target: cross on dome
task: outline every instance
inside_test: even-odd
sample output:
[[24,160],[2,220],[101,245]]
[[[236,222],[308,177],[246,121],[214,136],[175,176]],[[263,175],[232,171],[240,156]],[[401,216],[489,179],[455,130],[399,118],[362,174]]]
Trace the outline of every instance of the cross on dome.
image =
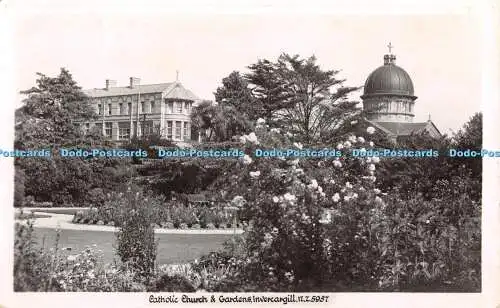
[[387,46],[389,50],[389,54],[392,54],[391,50],[392,52],[392,48],[394,48],[394,46],[390,43],[392,42],[389,42],[389,44]]

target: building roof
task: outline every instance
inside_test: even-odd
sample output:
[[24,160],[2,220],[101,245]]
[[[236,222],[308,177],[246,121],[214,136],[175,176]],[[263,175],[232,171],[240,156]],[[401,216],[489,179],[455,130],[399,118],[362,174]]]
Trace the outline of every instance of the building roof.
[[384,65],[379,67],[370,74],[367,79],[364,86],[364,93],[361,97],[362,99],[375,96],[388,95],[397,95],[414,97],[414,88],[413,83],[408,73],[403,69],[395,64],[396,57],[393,55],[384,55]]
[[421,133],[425,131],[434,131],[438,134],[441,134],[435,125],[431,121],[416,123],[392,122],[374,122],[370,121],[372,124],[386,133],[397,136],[408,136],[412,134],[417,134]]
[[165,93],[166,97],[174,99],[195,100],[199,100],[199,98],[189,90],[185,89],[180,83],[176,82],[172,82],[170,83],[150,84],[138,85],[132,88],[128,86],[124,87],[110,87],[109,89],[101,88],[97,88],[84,90],[84,93],[91,97],[102,97],[121,96],[143,94],[161,93]]
[[170,88],[166,94],[165,93],[165,98],[191,100],[196,101],[200,99],[191,91],[185,88],[179,83],[174,83],[174,86]]

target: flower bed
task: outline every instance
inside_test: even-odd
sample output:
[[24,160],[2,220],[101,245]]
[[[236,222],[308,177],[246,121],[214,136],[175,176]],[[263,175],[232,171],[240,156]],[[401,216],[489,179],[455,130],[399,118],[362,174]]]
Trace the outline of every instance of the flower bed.
[[[243,224],[237,218],[237,213],[235,209],[198,207],[194,206],[186,206],[176,203],[171,203],[159,208],[153,208],[156,212],[154,224],[155,228],[174,229],[221,229],[242,228]],[[120,209],[105,207],[100,208],[93,208],[75,213],[72,222],[80,224],[89,224],[113,226],[120,226],[121,220]]]

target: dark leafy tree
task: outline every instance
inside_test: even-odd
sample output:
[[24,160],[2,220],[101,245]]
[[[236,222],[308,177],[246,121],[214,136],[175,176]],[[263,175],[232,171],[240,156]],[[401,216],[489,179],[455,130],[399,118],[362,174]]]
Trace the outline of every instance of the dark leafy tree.
[[24,105],[17,113],[18,122],[16,128],[15,148],[28,150],[52,148],[52,158],[21,158],[16,161],[16,166],[25,173],[24,188],[25,194],[33,196],[38,201],[50,201],[58,205],[83,204],[87,203],[90,191],[96,188],[111,189],[126,182],[131,176],[132,172],[124,159],[104,158],[68,158],[59,156],[59,147],[72,148],[100,147],[105,148],[109,145],[103,139],[101,133],[96,129],[86,132],[81,129],[81,123],[96,120],[96,115],[87,97],[72,77],[68,70],[62,68],[58,76],[52,78],[38,72],[36,86],[21,93],[28,97],[24,100]]

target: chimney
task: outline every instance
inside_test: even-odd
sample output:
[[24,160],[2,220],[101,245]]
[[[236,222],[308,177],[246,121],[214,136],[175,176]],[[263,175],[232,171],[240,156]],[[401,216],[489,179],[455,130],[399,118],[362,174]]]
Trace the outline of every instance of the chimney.
[[106,79],[106,90],[108,90],[113,87],[116,87],[117,86],[117,82],[114,80]]
[[130,88],[133,88],[139,85],[140,85],[140,78],[132,77],[130,77]]

